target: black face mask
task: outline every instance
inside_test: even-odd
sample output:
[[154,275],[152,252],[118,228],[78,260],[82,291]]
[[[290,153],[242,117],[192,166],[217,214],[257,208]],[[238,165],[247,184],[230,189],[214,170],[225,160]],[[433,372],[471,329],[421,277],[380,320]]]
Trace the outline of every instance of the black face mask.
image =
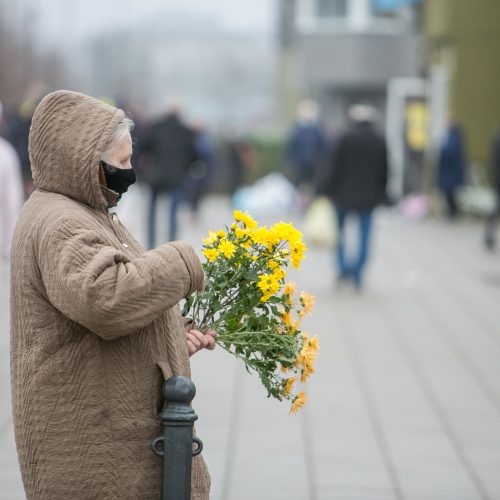
[[121,169],[113,166],[101,160],[101,163],[105,176],[107,187],[118,193],[120,199],[122,194],[128,190],[128,187],[136,182],[136,173],[134,169]]

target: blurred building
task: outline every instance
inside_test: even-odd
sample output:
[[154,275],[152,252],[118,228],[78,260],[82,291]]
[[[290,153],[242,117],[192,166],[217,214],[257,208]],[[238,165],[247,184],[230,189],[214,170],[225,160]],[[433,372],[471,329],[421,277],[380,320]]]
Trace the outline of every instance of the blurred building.
[[284,118],[289,120],[293,114],[294,105],[299,97],[313,97],[320,102],[326,123],[333,129],[345,122],[346,110],[352,103],[361,99],[369,99],[384,115],[388,82],[397,77],[416,77],[420,72],[418,13],[414,0],[281,0],[279,17],[281,57],[280,93]]
[[274,68],[275,64],[272,34],[264,31],[241,31],[229,29],[214,16],[203,16],[196,12],[172,11],[165,10],[157,14],[153,19],[149,18],[120,30],[101,33],[88,43],[87,57],[83,64],[85,70],[81,76],[88,92],[94,95],[106,95],[112,89],[121,96],[141,105],[142,111],[149,115],[156,115],[164,112],[168,98],[173,96],[181,101],[184,109],[189,116],[200,117],[211,126],[220,126],[227,123],[250,124],[268,119],[273,109]]
[[451,113],[463,125],[467,138],[469,159],[487,166],[489,158],[492,134],[500,122],[500,67],[498,63],[500,52],[500,2],[496,0],[426,0],[424,4],[424,30],[426,37],[428,72],[431,83],[443,100],[441,116],[434,114],[433,120],[437,128],[433,134],[438,137],[447,118],[446,114]]

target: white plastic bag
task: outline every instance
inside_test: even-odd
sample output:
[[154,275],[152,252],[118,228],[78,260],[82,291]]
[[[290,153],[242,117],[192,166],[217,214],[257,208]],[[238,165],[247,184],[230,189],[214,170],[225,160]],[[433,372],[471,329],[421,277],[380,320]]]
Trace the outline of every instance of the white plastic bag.
[[233,204],[235,208],[243,211],[247,210],[253,214],[269,214],[286,213],[291,210],[296,202],[297,194],[296,188],[280,173],[274,172],[263,177],[256,181],[254,185],[241,188],[236,191],[233,198]]
[[304,221],[304,238],[306,242],[312,245],[331,247],[335,245],[337,240],[337,221],[333,206],[329,199],[321,195],[312,202],[306,213]]

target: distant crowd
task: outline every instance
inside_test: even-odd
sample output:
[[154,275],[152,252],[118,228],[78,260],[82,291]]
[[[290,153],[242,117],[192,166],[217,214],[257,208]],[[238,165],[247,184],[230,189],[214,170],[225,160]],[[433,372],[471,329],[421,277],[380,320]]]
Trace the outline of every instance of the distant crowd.
[[[391,203],[387,188],[390,175],[388,152],[385,139],[378,123],[378,111],[368,103],[357,103],[349,109],[346,126],[333,137],[328,137],[320,119],[320,108],[314,100],[303,100],[298,104],[296,119],[285,140],[281,164],[274,167],[284,171],[299,193],[299,209],[304,213],[316,196],[323,195],[333,200],[338,228],[337,257],[340,280],[348,279],[360,287],[362,271],[369,254],[373,211],[378,205]],[[227,129],[222,139],[216,140],[201,121],[185,122],[180,104],[172,101],[161,116],[153,120],[146,120],[125,103],[118,103],[134,121],[133,137],[134,145],[132,162],[137,172],[138,181],[148,185],[150,191],[147,219],[149,249],[157,245],[156,225],[158,200],[168,194],[168,239],[175,240],[178,235],[178,215],[180,204],[187,204],[196,218],[202,197],[216,184],[218,189],[233,195],[244,185],[248,173],[255,164],[256,152],[251,142],[234,127]],[[38,101],[32,98],[26,100],[11,113],[3,113],[0,105],[0,202],[2,206],[0,229],[0,250],[3,257],[8,256],[10,239],[17,215],[23,202],[33,191],[28,150],[28,137],[32,116]],[[435,187],[441,192],[450,219],[457,218],[460,210],[457,200],[458,190],[466,183],[467,163],[464,131],[451,119],[436,157]],[[359,250],[353,261],[347,263],[343,240],[344,223],[354,215],[359,218],[360,230]],[[493,139],[492,160],[496,192],[500,200],[500,129]],[[495,246],[495,227],[499,209],[497,202],[488,219],[484,242],[489,249]]]
[[[137,171],[138,181],[151,187],[148,214],[148,244],[151,249],[156,245],[156,216],[158,201],[162,195],[169,195],[168,235],[170,240],[176,240],[178,232],[177,214],[181,203],[187,203],[195,217],[198,212],[200,201],[214,183],[217,189],[232,194],[245,182],[246,172],[251,169],[255,157],[252,145],[234,126],[228,127],[222,140],[218,145],[201,121],[185,122],[180,105],[170,101],[165,112],[157,119],[145,120],[128,108],[126,103],[121,104],[135,123],[132,132],[134,143],[132,163]],[[2,255],[8,256],[10,239],[17,215],[24,200],[34,191],[28,151],[28,139],[32,116],[39,99],[28,99],[11,113],[0,112],[0,187],[4,193],[1,199],[2,206],[0,228],[2,232],[0,240]]]

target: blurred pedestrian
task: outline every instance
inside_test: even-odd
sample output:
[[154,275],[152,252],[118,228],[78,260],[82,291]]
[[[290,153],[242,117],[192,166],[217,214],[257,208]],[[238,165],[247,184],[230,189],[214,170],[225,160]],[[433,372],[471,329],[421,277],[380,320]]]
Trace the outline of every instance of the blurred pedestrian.
[[496,247],[496,234],[495,236],[497,222],[500,212],[500,126],[499,126],[492,140],[491,157],[491,162],[493,179],[495,194],[495,206],[491,214],[487,218],[485,230],[484,242],[487,249],[492,250]]
[[15,114],[9,119],[8,130],[8,139],[14,147],[16,151],[20,161],[24,186],[24,194],[25,198],[29,197],[34,189],[31,173],[30,162],[28,151],[28,139],[31,122],[36,106],[46,92],[47,85],[40,81],[33,81],[28,86],[25,92],[24,97]]
[[[330,163],[330,176],[324,187],[324,193],[331,196],[335,205],[338,220],[337,259],[339,282],[351,281],[358,290],[362,287],[364,269],[369,255],[373,223],[373,211],[379,205],[385,202],[388,170],[387,149],[385,140],[375,127],[376,110],[367,104],[357,104],[350,108],[349,113],[352,124],[349,129],[340,135],[333,151]],[[349,258],[350,253],[346,250],[345,235],[345,225],[348,218],[357,219],[359,226],[359,236],[357,252]]]
[[[141,247],[110,210],[136,179],[130,160],[132,153],[131,124],[122,111],[83,94],[66,91],[58,91],[47,95],[37,107],[30,132],[29,147],[34,182],[37,189],[26,203],[19,218],[14,236],[11,271],[11,370],[13,416],[20,467],[28,500],[85,499],[113,500],[159,498],[161,463],[150,450],[149,442],[162,431],[158,413],[162,408],[161,391],[165,377],[190,374],[189,355],[204,347],[212,349],[214,344],[213,332],[185,331],[177,302],[204,287],[204,273],[194,250],[184,242],[167,243],[149,251]],[[192,498],[208,500],[210,479],[203,459],[199,456],[193,460]]]
[[[16,221],[24,199],[24,195],[20,163],[16,152],[12,145],[4,138],[0,136],[0,258],[8,259],[10,255],[10,249],[12,237]],[[3,110],[1,102],[0,105],[0,126],[3,120]]]
[[15,149],[20,162],[24,187],[24,195],[26,198],[33,192],[33,186],[28,151],[28,138],[31,121],[36,104],[29,101],[24,101],[19,108],[17,112],[9,121],[9,138],[12,144]]
[[464,183],[466,158],[465,149],[465,141],[463,132],[460,126],[451,117],[439,152],[437,185],[444,197],[447,205],[448,215],[450,219],[454,219],[459,213],[459,209],[457,201],[457,191]]
[[287,162],[291,171],[292,180],[299,189],[302,197],[302,210],[307,206],[312,196],[313,183],[326,156],[327,150],[327,141],[319,122],[319,108],[316,102],[312,100],[307,99],[299,102],[297,109],[297,121],[291,132],[286,145],[286,154]]
[[205,126],[201,121],[197,121],[192,124],[191,128],[195,135],[195,144],[198,160],[189,165],[183,186],[184,193],[194,218],[198,217],[200,202],[208,187],[209,182],[215,167],[216,158],[214,146],[212,139]]
[[148,218],[148,234],[149,248],[153,248],[156,243],[156,216],[158,200],[161,195],[168,194],[170,198],[169,220],[169,241],[177,240],[178,226],[178,212],[183,199],[183,186],[189,167],[198,160],[194,133],[181,121],[179,104],[171,104],[167,113],[159,120],[151,126],[148,135],[144,138],[143,153],[150,157],[150,171],[148,178],[151,188],[151,194]]
[[248,174],[255,166],[257,158],[256,151],[253,145],[235,125],[231,125],[225,132],[224,149],[224,155],[228,184],[228,190],[234,203],[234,197],[237,191],[248,182]]

